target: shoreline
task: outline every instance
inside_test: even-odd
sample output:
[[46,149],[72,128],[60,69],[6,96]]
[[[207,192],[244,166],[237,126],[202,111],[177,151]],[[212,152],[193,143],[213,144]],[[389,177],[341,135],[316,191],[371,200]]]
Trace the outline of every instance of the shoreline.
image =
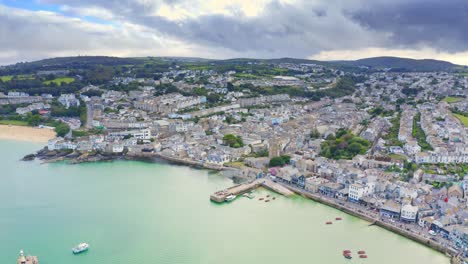
[[[379,218],[375,218],[359,210],[355,210],[348,208],[344,202],[340,203],[332,199],[308,192],[297,187],[280,183],[280,185],[299,195],[330,207],[368,222],[372,225],[376,225],[398,235],[399,235],[444,254],[453,259],[457,256],[458,252],[454,249],[446,247],[437,242],[410,232],[402,228],[383,221]],[[179,158],[162,155],[161,153],[129,153],[125,154],[104,156],[100,155],[80,159],[81,155],[75,157],[73,152],[72,157],[63,156],[55,157],[49,160],[36,157],[46,163],[51,162],[66,161],[70,164],[74,164],[96,162],[105,162],[123,160],[156,163],[164,163],[179,166],[187,166],[192,168],[216,171],[221,171],[233,169],[229,167],[219,166],[209,166],[209,164],[204,164],[200,162]]]
[[35,153],[24,156],[22,161],[28,161],[36,158],[44,163],[49,163],[65,161],[69,164],[75,164],[97,162],[109,162],[122,160],[147,162],[152,163],[161,163],[170,164],[178,166],[186,166],[197,169],[205,169],[215,171],[221,171],[232,170],[234,168],[204,163],[182,158],[168,156],[160,153],[131,153],[131,152],[123,154],[103,153],[99,152],[91,154],[88,152],[73,151],[69,152],[50,151],[45,147]]
[[365,214],[364,212],[360,212],[347,207],[343,204],[339,204],[339,203],[331,199],[316,194],[310,193],[302,189],[285,184],[280,184],[283,186],[293,192],[306,198],[330,207],[368,222],[372,225],[376,225],[386,230],[411,240],[425,246],[437,251],[448,256],[452,260],[457,257],[458,251],[444,246],[438,243],[427,238],[421,237],[395,225],[385,222],[378,218],[377,219]]
[[55,131],[48,129],[44,128],[30,127],[26,126],[4,125],[0,125],[0,140],[10,140],[27,142],[42,143],[47,143],[47,141],[56,137]]

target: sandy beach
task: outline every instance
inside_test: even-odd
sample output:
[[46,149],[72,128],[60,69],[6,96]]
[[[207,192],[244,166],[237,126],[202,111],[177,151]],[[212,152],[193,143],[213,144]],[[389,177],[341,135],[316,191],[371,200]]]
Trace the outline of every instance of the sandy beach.
[[50,139],[57,137],[53,130],[44,128],[37,128],[22,126],[0,125],[0,139],[13,140],[24,141],[45,143]]

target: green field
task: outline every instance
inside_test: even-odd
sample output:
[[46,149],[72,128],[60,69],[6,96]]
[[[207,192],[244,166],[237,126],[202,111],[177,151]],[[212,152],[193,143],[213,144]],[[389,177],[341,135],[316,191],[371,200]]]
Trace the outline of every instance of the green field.
[[10,81],[13,77],[12,75],[9,75],[5,76],[0,76],[0,80],[2,80],[4,82]]
[[455,114],[454,112],[454,116],[458,118],[463,124],[464,126],[468,126],[468,117],[460,114]]
[[402,155],[391,153],[393,154],[389,154],[388,156],[393,159],[395,160],[399,160],[403,161],[407,160],[407,157],[406,157]]
[[51,80],[45,81],[44,84],[48,85],[52,83],[54,83],[58,85],[61,85],[61,83],[65,83],[68,84],[75,81],[75,79],[71,77],[61,77]]
[[442,100],[448,103],[454,103],[459,102],[465,99],[461,97],[447,97]]
[[24,121],[16,120],[0,120],[0,125],[7,125],[24,126],[28,126],[28,123]]
[[0,76],[0,80],[4,81],[2,82],[7,82],[12,80],[15,76],[18,80],[21,80],[34,79],[34,76],[30,74],[26,74],[22,75],[16,75],[18,76],[10,75]]

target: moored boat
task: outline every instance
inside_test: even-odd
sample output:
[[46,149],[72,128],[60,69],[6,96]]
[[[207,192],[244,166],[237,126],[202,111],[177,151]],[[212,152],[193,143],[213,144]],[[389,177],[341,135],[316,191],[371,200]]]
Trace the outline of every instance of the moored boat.
[[343,253],[351,253],[351,251],[349,250],[343,250]]
[[366,255],[361,255],[358,257],[363,258],[368,258],[368,256]]
[[266,199],[268,200],[265,200],[265,202],[269,202],[271,200]]
[[331,225],[333,223],[331,221],[327,221],[326,224],[327,225]]
[[73,248],[72,247],[72,251],[74,254],[78,254],[88,250],[89,249],[89,245],[86,243],[80,243],[79,245]]
[[262,197],[258,199],[260,200],[260,201],[265,199]]
[[340,217],[337,217],[334,219],[339,221],[343,219]]
[[358,251],[358,254],[365,254],[366,252],[362,250]]
[[232,195],[227,196],[225,199],[226,202],[229,202],[235,199],[236,197],[237,196],[230,194]]
[[248,198],[251,199],[252,199],[256,197],[250,193],[244,193],[243,196]]
[[351,253],[343,253],[343,256],[347,259],[352,259]]

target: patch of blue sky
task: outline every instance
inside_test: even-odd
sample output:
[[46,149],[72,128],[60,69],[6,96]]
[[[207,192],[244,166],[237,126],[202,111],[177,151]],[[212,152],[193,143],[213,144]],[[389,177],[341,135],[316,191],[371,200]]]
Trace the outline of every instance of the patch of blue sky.
[[114,21],[101,19],[93,16],[81,16],[83,17],[79,17],[83,20],[91,23],[107,25],[117,26],[117,23],[115,22]]
[[63,11],[60,5],[48,4],[42,3],[38,0],[0,0],[0,5],[4,5],[9,7],[27,10],[34,11],[47,11],[52,12],[68,17],[76,17],[91,23],[107,25],[118,26],[114,21],[106,20],[97,17],[91,16],[77,16]]
[[0,4],[10,7],[34,11],[48,11],[58,13],[60,13],[60,6],[58,5],[40,3],[39,1],[35,0],[0,0]]

